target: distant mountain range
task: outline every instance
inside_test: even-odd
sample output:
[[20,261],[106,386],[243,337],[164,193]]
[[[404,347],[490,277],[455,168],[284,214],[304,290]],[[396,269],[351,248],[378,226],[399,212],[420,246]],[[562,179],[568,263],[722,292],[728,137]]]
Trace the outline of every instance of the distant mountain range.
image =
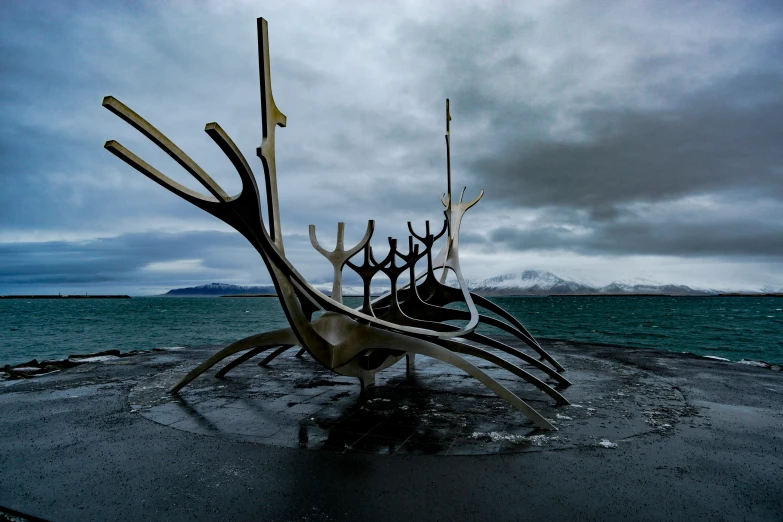
[[604,286],[596,286],[576,280],[560,277],[547,271],[527,270],[520,273],[507,274],[486,279],[471,279],[466,282],[472,291],[481,295],[493,296],[512,295],[638,295],[688,295],[692,296],[707,295],[717,295],[720,291],[709,289],[694,289],[685,285],[669,284],[664,284],[642,279],[626,281],[616,281]]
[[210,284],[185,288],[173,289],[164,294],[164,296],[179,297],[200,297],[230,295],[276,294],[276,290],[273,285],[257,286],[245,286],[221,283],[212,283]]
[[[683,285],[665,284],[643,279],[616,281],[604,286],[597,286],[572,279],[560,277],[547,271],[527,270],[522,272],[502,275],[485,279],[467,279],[466,281],[471,291],[481,295],[490,296],[519,295],[650,295],[701,296],[716,295],[730,292],[726,290],[704,289],[696,289]],[[164,296],[208,296],[270,294],[276,293],[274,286],[270,285],[258,286],[244,286],[220,283],[213,283],[207,285],[169,290]],[[362,287],[344,285],[343,290],[344,295],[361,295]],[[781,289],[764,288],[759,290],[741,291],[748,294],[779,293]],[[330,293],[332,283],[321,283],[314,286],[325,293]],[[373,286],[373,291],[381,293],[388,289],[380,285]]]

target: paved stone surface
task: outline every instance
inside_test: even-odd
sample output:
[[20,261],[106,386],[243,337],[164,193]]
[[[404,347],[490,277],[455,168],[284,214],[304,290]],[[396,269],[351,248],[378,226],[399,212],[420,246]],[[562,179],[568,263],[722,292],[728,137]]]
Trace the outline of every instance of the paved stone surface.
[[494,365],[470,357],[472,362],[533,406],[561,430],[554,433],[537,429],[528,419],[463,372],[437,360],[420,357],[411,369],[402,362],[380,374],[377,387],[361,398],[356,380],[333,374],[306,357],[296,358],[294,348],[262,368],[250,360],[232,371],[224,380],[212,377],[218,366],[173,397],[165,392],[194,365],[192,360],[180,354],[181,363],[141,381],[128,395],[132,409],[148,419],[176,429],[211,436],[286,447],[361,453],[429,455],[474,455],[536,451],[595,445],[606,439],[611,442],[673,429],[678,422],[705,422],[696,407],[687,403],[676,387],[650,373],[608,361],[589,360],[571,355],[564,356],[569,378],[580,384],[561,391],[569,397],[571,406],[560,406],[538,389]]
[[360,399],[357,383],[318,369],[312,361],[283,355],[265,368],[247,362],[221,381],[208,374],[197,379],[174,401],[161,393],[166,383],[216,350],[217,346],[156,353],[87,364],[32,379],[0,382],[0,507],[51,520],[226,519],[307,520],[379,519],[401,520],[558,518],[568,520],[707,518],[714,519],[781,520],[783,491],[783,373],[678,354],[551,341],[547,347],[568,367],[573,386],[563,391],[573,405],[556,407],[537,390],[497,371],[504,383],[558,424],[558,433],[535,432],[527,420],[474,381],[436,361],[419,357],[414,371],[406,376],[404,364],[381,373],[376,390]]

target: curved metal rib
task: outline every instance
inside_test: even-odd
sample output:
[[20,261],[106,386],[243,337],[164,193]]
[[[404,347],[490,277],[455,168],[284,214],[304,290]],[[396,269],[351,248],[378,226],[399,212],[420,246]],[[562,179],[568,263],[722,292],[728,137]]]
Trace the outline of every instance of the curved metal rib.
[[464,205],[466,210],[472,207],[473,206],[482,198],[484,194],[484,190],[482,188],[479,194],[475,199],[471,201],[466,203],[462,203],[462,196],[463,196],[466,189],[466,187],[464,187],[461,194],[460,199],[460,204]]
[[547,352],[540,345],[520,322],[511,314],[502,308],[483,297],[474,294],[475,302],[484,308],[499,315],[508,321],[526,335],[538,346],[538,351],[541,355],[544,358],[555,367],[558,371],[562,372],[566,370]]
[[118,142],[114,140],[110,140],[105,143],[104,148],[152,180],[195,206],[210,213],[213,206],[218,204],[218,200],[213,198],[204,196],[184,186],[169,178],[124,147]]
[[490,362],[508,371],[530,383],[554,399],[561,405],[566,405],[570,404],[567,399],[549,385],[534,376],[523,369],[502,358],[483,349],[455,341],[447,340],[440,340],[435,342],[454,352],[473,356]]
[[227,357],[235,353],[253,348],[259,348],[268,349],[283,344],[295,345],[298,342],[291,328],[285,328],[259,334],[253,335],[233,343],[225,347],[192,370],[173,387],[170,389],[170,393],[176,393],[191,381],[203,373],[217,363]]
[[[258,348],[255,348],[233,360],[215,374],[215,378],[223,378],[229,371],[259,354],[269,349],[269,347],[262,347]],[[292,347],[292,345],[283,345],[277,349],[259,363],[259,366],[265,366],[280,354]]]
[[[409,317],[426,321],[442,323],[447,321],[462,320],[467,319],[468,312],[430,305],[420,299],[416,286],[410,286],[407,294],[407,298],[401,306],[402,311]],[[473,340],[497,348],[534,366],[556,380],[562,386],[567,386],[571,384],[568,380],[555,370],[515,348],[480,334],[473,332],[464,336],[466,339]],[[479,315],[479,323],[497,327],[513,335],[524,342],[531,348],[540,354],[546,353],[537,343],[518,330],[504,322],[489,316]]]
[[408,221],[407,223],[408,229],[413,237],[414,237],[422,243],[428,248],[431,248],[432,244],[436,241],[447,231],[448,225],[448,220],[444,220],[443,226],[440,232],[433,236],[430,233],[430,227],[429,220],[425,220],[425,236],[420,236],[413,230],[412,226],[412,222]]
[[259,354],[269,349],[268,347],[257,347],[241,355],[230,362],[216,373],[215,376],[217,378],[223,378],[229,371]]
[[275,350],[261,361],[257,365],[264,367],[268,365],[268,363],[292,347],[294,345],[283,345]]
[[216,182],[187,155],[156,128],[128,107],[112,96],[106,96],[103,100],[102,105],[135,128],[164,151],[197,180],[219,201],[229,201],[229,197]]
[[[405,287],[407,297],[402,306],[403,311],[411,317],[440,322],[458,320],[466,320],[469,316],[468,312],[444,308],[445,305],[462,300],[462,291],[444,285],[428,274],[418,276],[428,275],[423,283],[417,286],[409,286]],[[511,319],[518,328],[490,316],[479,315],[479,322],[501,329],[515,336],[534,350],[545,360],[549,362],[559,372],[566,371],[529,333],[511,314],[483,297],[470,292],[477,305]],[[429,296],[428,300],[423,302],[419,297],[419,291],[422,287],[424,293]],[[384,304],[388,300],[379,298],[373,302],[379,304]],[[383,312],[385,308],[378,308],[379,314]]]
[[361,312],[369,316],[375,316],[372,305],[371,294],[371,285],[373,277],[380,271],[381,267],[376,263],[372,254],[372,250],[369,244],[365,244],[363,251],[363,263],[360,265],[353,264],[350,260],[346,260],[345,264],[351,268],[362,280],[363,286],[363,298],[361,308]]
[[309,225],[309,236],[312,246],[328,260],[333,265],[333,283],[331,296],[333,300],[342,303],[342,291],[341,287],[342,277],[342,270],[347,261],[366,246],[373,234],[375,225],[374,220],[369,220],[365,234],[361,241],[355,246],[348,250],[344,250],[344,222],[338,222],[337,238],[335,249],[331,251],[327,250],[320,245],[316,237],[316,230],[314,224]]
[[392,332],[374,329],[373,339],[409,353],[414,353],[431,357],[452,365],[464,371],[479,381],[500,397],[522,412],[540,428],[548,430],[557,430],[554,426],[538,412],[509,390],[469,362],[450,350],[431,342],[420,339],[401,336]]
[[504,343],[478,333],[474,332],[464,338],[499,350],[503,352],[516,357],[539,370],[558,383],[558,387],[568,387],[572,383],[560,373],[544,364],[540,361]]
[[245,193],[245,187],[252,188],[257,194],[257,186],[251,169],[246,159],[239,149],[227,133],[216,122],[212,122],[205,125],[204,131],[219,147],[235,168],[241,180],[243,189],[240,194],[231,199],[236,199]]
[[[464,319],[468,312],[432,306],[420,300],[415,286],[411,286],[408,293],[408,297],[401,307],[401,315],[393,317],[404,325],[425,327],[440,330],[447,330],[455,328],[442,323],[446,321]],[[512,355],[533,366],[558,382],[558,386],[563,387],[572,385],[564,376],[540,361],[515,348],[480,334],[473,332],[463,337],[466,339],[490,346]],[[481,315],[480,319],[489,319],[497,323],[506,324]],[[436,342],[444,346],[463,346],[458,343],[455,345]],[[511,331],[521,335],[509,325],[506,325]],[[534,344],[529,345],[535,349]]]

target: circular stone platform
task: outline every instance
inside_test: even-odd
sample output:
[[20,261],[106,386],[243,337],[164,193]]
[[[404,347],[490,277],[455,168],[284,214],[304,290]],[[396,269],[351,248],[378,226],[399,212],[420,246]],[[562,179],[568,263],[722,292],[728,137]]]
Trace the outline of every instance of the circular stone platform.
[[624,365],[571,354],[557,354],[574,386],[561,391],[573,403],[569,406],[556,406],[548,396],[503,370],[474,358],[470,360],[530,404],[560,429],[556,432],[538,430],[527,418],[462,371],[436,360],[419,356],[409,372],[404,360],[377,375],[377,385],[362,398],[357,380],[330,373],[306,355],[297,359],[293,348],[262,368],[256,364],[263,356],[239,365],[222,380],[213,376],[223,363],[198,378],[174,397],[165,392],[194,365],[192,359],[148,378],[132,389],[129,398],[132,410],[152,421],[174,428],[204,435],[286,447],[343,452],[398,454],[474,455],[548,450],[587,445],[611,448],[625,440],[649,433],[667,434],[685,417],[693,417],[697,412],[674,387],[644,371]]

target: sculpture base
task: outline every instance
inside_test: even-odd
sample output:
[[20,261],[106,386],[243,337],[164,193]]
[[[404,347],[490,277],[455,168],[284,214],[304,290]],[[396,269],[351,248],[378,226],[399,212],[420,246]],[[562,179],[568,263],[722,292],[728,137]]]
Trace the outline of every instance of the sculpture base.
[[163,392],[193,365],[188,361],[142,380],[130,393],[129,403],[142,417],[171,428],[210,436],[270,445],[324,451],[396,454],[471,455],[536,451],[595,445],[602,440],[616,441],[669,430],[692,412],[684,398],[673,386],[660,379],[649,380],[644,372],[606,363],[600,365],[580,359],[569,361],[569,376],[576,385],[570,391],[572,406],[554,406],[543,393],[493,365],[480,360],[472,361],[539,411],[561,429],[556,432],[541,432],[531,421],[460,370],[426,357],[403,361],[378,373],[375,385],[360,387],[356,378],[340,376],[326,370],[309,357],[296,358],[293,348],[263,368],[249,361],[231,371],[225,379],[214,378],[214,371],[204,375],[194,386],[184,388],[176,398]]

